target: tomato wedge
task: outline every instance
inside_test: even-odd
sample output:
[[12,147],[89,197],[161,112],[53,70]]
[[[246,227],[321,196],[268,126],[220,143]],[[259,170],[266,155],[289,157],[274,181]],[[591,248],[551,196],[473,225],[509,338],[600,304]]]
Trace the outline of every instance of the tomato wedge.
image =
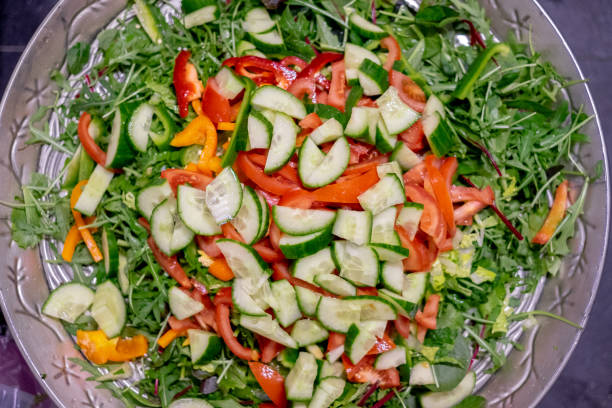
[[379,181],[379,177],[375,168],[368,171],[362,175],[343,182],[334,183],[313,191],[312,195],[315,201],[320,201],[332,203],[359,203],[358,198],[357,197]]
[[455,234],[454,210],[447,182],[440,172],[440,170],[434,165],[435,156],[429,154],[425,159],[425,163],[427,171],[427,175],[428,179],[431,184],[439,208],[443,216],[450,235],[452,238]]
[[259,242],[251,246],[261,257],[265,262],[270,263],[279,262],[285,259],[284,255],[281,252],[270,247],[268,239]]
[[398,90],[400,98],[411,108],[418,112],[422,113],[424,109],[426,100],[427,100],[426,96],[422,89],[409,77],[395,70],[390,70],[390,85],[394,87]]
[[315,80],[311,78],[300,78],[296,80],[289,86],[288,91],[296,97],[301,100],[307,93],[312,103],[317,103],[316,87]]
[[217,304],[215,311],[215,319],[219,334],[222,338],[229,349],[238,357],[245,360],[257,361],[259,358],[259,353],[255,350],[245,347],[241,344],[238,341],[234,336],[230,321],[230,310],[228,304]]
[[213,258],[217,258],[221,256],[221,252],[216,244],[216,240],[223,237],[221,235],[215,236],[202,236],[198,235],[195,239],[197,244],[200,249],[206,253],[209,257]]
[[205,115],[209,117],[216,126],[220,122],[231,122],[232,114],[229,100],[221,94],[219,86],[214,77],[209,77],[202,99],[202,109]]
[[367,355],[377,355],[393,349],[397,346],[393,341],[388,335],[389,334],[385,333],[382,338],[377,338],[377,341],[373,347],[368,351]]
[[287,405],[287,400],[285,394],[284,377],[268,365],[258,362],[249,362],[249,366],[257,381],[264,391],[276,406],[280,408],[285,408]]
[[257,334],[255,336],[257,340],[259,347],[261,351],[261,363],[268,363],[278,356],[278,354],[286,347],[265,337]]
[[494,200],[494,193],[491,187],[488,186],[481,190],[477,188],[473,187],[468,187],[452,185],[450,189],[450,193],[451,199],[454,203],[458,202],[475,201],[479,201],[488,205],[493,204]]
[[342,355],[342,361],[349,381],[356,383],[378,383],[380,388],[392,388],[400,385],[400,378],[398,370],[394,368],[383,370],[375,370],[374,367],[376,356],[366,356],[356,364],[353,364],[346,355]]
[[473,220],[473,216],[488,206],[489,205],[481,201],[469,201],[454,210],[454,217],[456,225],[468,226],[472,224]]
[[408,233],[400,226],[396,226],[396,231],[398,232],[402,246],[409,249],[409,257],[403,260],[404,270],[408,271],[417,272],[425,271],[429,269],[437,257],[437,251],[429,247],[425,243],[420,237],[418,233],[413,240],[410,240]]
[[380,46],[383,48],[388,50],[388,54],[384,64],[383,63],[383,68],[387,71],[391,71],[395,61],[400,60],[401,56],[401,49],[398,42],[392,35],[381,40]]
[[296,189],[288,192],[281,197],[278,204],[284,206],[296,208],[307,209],[311,208],[314,201],[312,194],[308,191],[301,189]]
[[345,343],[346,335],[341,333],[334,332],[330,332],[327,345],[327,352],[328,352],[337,348]]
[[198,189],[205,190],[208,184],[212,182],[213,178],[209,176],[197,172],[181,169],[166,169],[161,172],[161,177],[167,180],[176,196],[178,185],[189,184],[193,187]]
[[424,208],[420,223],[420,229],[432,237],[437,245],[440,246],[445,241],[447,230],[445,220],[435,199],[422,187],[410,184],[405,185],[406,196],[412,201],[423,204]]
[[175,330],[179,332],[185,332],[189,329],[198,329],[201,327],[196,324],[189,318],[181,320],[176,319],[174,316],[169,316],[168,323],[171,329]]
[[426,146],[426,141],[421,119],[419,119],[409,128],[403,132],[399,134],[399,138],[404,141],[407,147],[416,152],[422,151]]
[[410,337],[411,333],[410,332],[410,319],[400,314],[396,320],[394,321],[394,325],[399,335],[406,339]]
[[344,112],[346,100],[346,77],[344,60],[332,63],[332,77],[328,97],[327,104],[336,108]]
[[147,241],[151,249],[156,260],[168,275],[174,279],[184,288],[191,289],[192,283],[179,263],[176,256],[168,256],[161,251],[156,244],[152,236],[150,236]]

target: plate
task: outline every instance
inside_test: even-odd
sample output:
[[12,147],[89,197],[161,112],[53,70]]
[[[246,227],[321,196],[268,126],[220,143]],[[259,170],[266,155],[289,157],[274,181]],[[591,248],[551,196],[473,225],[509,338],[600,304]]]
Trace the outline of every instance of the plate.
[[[54,85],[48,80],[51,69],[65,68],[65,51],[73,44],[80,41],[90,42],[101,29],[113,21],[127,6],[123,0],[60,0],[35,33],[17,65],[0,105],[0,142],[5,147],[0,154],[0,163],[5,175],[0,181],[1,200],[11,201],[34,171],[57,175],[63,164],[63,157],[47,148],[24,144],[28,137],[28,118],[42,105],[54,100]],[[10,210],[0,206],[0,267],[5,273],[0,274],[0,304],[13,335],[28,364],[54,402],[61,407],[89,406],[94,407],[118,407],[122,405],[106,390],[96,388],[96,383],[85,381],[89,375],[68,359],[82,356],[74,348],[73,340],[58,322],[41,314],[40,309],[50,289],[69,279],[71,272],[60,266],[42,262],[51,255],[48,243],[41,245],[40,249],[21,250],[10,239]],[[590,170],[600,159],[604,164],[605,176],[592,185],[587,196],[584,215],[578,220],[575,238],[571,242],[572,253],[565,261],[558,276],[540,284],[536,292],[523,298],[520,310],[542,309],[559,314],[584,326],[590,312],[602,271],[607,246],[610,204],[609,195],[608,165],[598,117],[582,130],[592,139],[577,154]],[[524,331],[520,323],[510,327],[511,337],[524,346],[524,351],[513,351],[509,355],[507,364],[493,376],[479,375],[478,393],[486,397],[490,407],[534,407],[559,375],[580,337],[580,331],[553,319],[539,319],[538,324]],[[490,19],[493,32],[502,39],[510,32],[523,41],[528,39],[530,28],[534,47],[566,77],[584,79],[577,63],[562,36],[539,4],[532,0],[480,0]],[[587,85],[583,83],[570,88],[566,96],[574,107],[584,106],[585,114],[597,114]],[[489,363],[484,359],[474,368],[483,372]],[[51,133],[57,135],[59,131],[55,123],[51,122]]]

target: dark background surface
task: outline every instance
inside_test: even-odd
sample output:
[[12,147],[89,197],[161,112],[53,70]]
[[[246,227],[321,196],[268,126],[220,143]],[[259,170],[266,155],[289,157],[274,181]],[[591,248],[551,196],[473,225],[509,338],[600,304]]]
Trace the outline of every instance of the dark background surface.
[[[559,378],[538,407],[544,408],[575,408],[612,407],[612,304],[608,297],[612,292],[612,276],[605,271],[588,325],[568,364]],[[608,142],[608,154],[612,145],[612,87],[609,80],[612,75],[612,0],[539,0],[557,25],[572,49],[586,77],[590,79],[590,87],[598,109],[604,133]],[[57,0],[0,0],[0,92],[4,91],[14,67],[31,36]],[[612,265],[612,253],[608,253],[606,265]]]

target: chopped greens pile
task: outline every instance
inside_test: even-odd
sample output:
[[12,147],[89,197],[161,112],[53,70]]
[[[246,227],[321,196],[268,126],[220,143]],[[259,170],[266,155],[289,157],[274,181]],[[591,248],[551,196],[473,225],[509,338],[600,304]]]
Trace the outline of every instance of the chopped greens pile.
[[[232,407],[287,405],[284,389],[261,380],[261,367],[238,356],[222,334],[220,314],[229,309],[232,334],[243,347],[261,353],[290,338],[288,329],[268,340],[253,316],[271,307],[279,321],[287,318],[274,299],[309,288],[363,301],[378,296],[369,306],[393,310],[375,337],[364,328],[377,319],[354,323],[342,334],[313,311],[282,325],[295,329],[301,324],[310,337],[326,332],[305,347],[280,347],[266,364],[284,383],[294,407],[386,406],[391,407],[483,407],[487,401],[473,394],[475,361],[491,357],[490,373],[505,365],[504,345],[520,347],[507,337],[509,323],[542,315],[575,324],[545,311],[514,313],[522,294],[533,291],[544,277],[559,272],[590,184],[602,174],[602,163],[587,171],[578,160],[576,149],[589,138],[579,130],[592,119],[580,110],[572,111],[562,92],[575,83],[562,77],[528,44],[522,44],[510,33],[503,44],[493,38],[484,12],[476,0],[424,1],[418,10],[383,0],[332,0],[269,2],[278,7],[246,18],[263,4],[255,0],[184,0],[179,8],[166,1],[134,0],[137,18],[121,18],[99,33],[94,44],[77,43],[67,51],[66,69],[50,73],[58,89],[56,103],[42,108],[30,118],[31,144],[43,144],[67,157],[61,174],[34,174],[12,206],[12,239],[22,248],[32,248],[47,239],[57,258],[44,261],[70,265],[79,293],[66,284],[63,296],[85,298],[92,311],[62,309],[50,299],[43,310],[61,319],[90,361],[73,360],[128,407]],[[437,190],[477,193],[481,198],[456,200],[479,206],[459,222],[460,205],[453,199],[457,233],[447,235],[443,216],[444,236],[436,238],[424,228],[427,209],[416,192],[427,191],[441,203]],[[381,203],[378,197],[348,201],[320,198],[317,192],[371,175],[380,188],[370,195],[384,195],[400,184],[401,202]],[[298,263],[326,250],[341,274],[290,278]],[[252,272],[255,264],[274,272],[262,301],[236,282]],[[238,221],[247,200],[273,221],[261,221],[244,248],[231,240],[245,240],[249,228]],[[369,285],[351,259],[363,260],[365,248],[373,254],[377,272]],[[278,152],[277,127],[295,131],[287,156],[272,164]],[[394,244],[373,239],[383,213],[390,214]],[[181,195],[192,194],[199,227],[185,226]],[[276,85],[298,95],[296,111],[273,103],[287,93],[271,86],[266,98],[262,84]],[[214,193],[223,198],[231,187],[239,186],[230,198],[242,197],[234,213],[214,205]],[[303,72],[325,53],[337,54],[315,69],[302,91],[293,92]],[[129,361],[144,365],[144,378],[136,379],[136,391],[118,386],[115,379],[135,379]],[[385,106],[401,104],[416,116],[405,126]],[[134,126],[145,126],[143,140],[125,119],[142,106],[151,107]],[[96,196],[86,180],[100,182],[102,191],[91,212],[80,197]],[[363,358],[356,347],[370,337],[383,349]],[[337,154],[347,159],[333,178],[324,158]],[[183,55],[184,82],[203,89],[179,88],[177,67]],[[244,265],[227,254],[241,250],[257,262]],[[118,313],[120,307],[126,320],[116,327],[101,315]],[[165,197],[140,194],[152,186],[169,190]],[[102,153],[94,158],[82,135],[86,133]],[[48,121],[51,114],[59,121],[60,136],[52,135]],[[300,389],[310,366],[314,391]],[[117,132],[136,133],[129,150]],[[357,67],[349,61],[349,47],[361,50]],[[219,133],[219,146],[207,147],[210,131]],[[389,36],[395,39],[401,50],[393,62]],[[344,300],[323,296],[332,312]],[[179,135],[193,138],[200,133],[202,142],[178,143]],[[156,234],[167,234],[171,250],[163,249]],[[168,211],[168,225],[154,219],[162,210]],[[425,117],[433,105],[434,126],[431,130]],[[320,227],[301,231],[307,217]],[[354,130],[360,113],[366,115],[363,129]],[[205,344],[201,357],[194,359],[195,344]],[[232,109],[231,120],[214,120],[229,115],[216,101]],[[551,201],[563,207],[555,222]],[[458,165],[443,181],[445,164]],[[180,99],[183,92],[200,93],[186,102]],[[317,251],[300,246],[308,236]],[[203,235],[230,238],[216,244]],[[336,90],[338,72],[347,77]],[[255,138],[256,126],[269,138]],[[388,280],[400,276],[399,290]],[[73,251],[68,257],[65,248],[72,239]],[[418,101],[407,106],[399,96]],[[235,305],[243,292],[247,303]],[[329,244],[332,235],[346,239]],[[545,239],[539,234],[550,221]],[[186,239],[180,249],[171,243]],[[176,310],[188,310],[181,320]],[[208,148],[215,152],[202,161]]]

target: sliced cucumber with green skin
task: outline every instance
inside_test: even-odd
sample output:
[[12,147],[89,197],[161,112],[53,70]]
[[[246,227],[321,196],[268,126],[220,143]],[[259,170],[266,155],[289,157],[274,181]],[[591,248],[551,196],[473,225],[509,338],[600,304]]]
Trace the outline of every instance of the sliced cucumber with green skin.
[[133,8],[140,23],[144,30],[152,41],[156,44],[162,44],[162,38],[158,23],[157,18],[151,8],[153,6],[148,3],[144,0],[134,0],[134,4]]
[[115,110],[109,142],[107,150],[107,156],[105,166],[108,168],[118,169],[131,162],[135,156],[134,149],[129,133],[129,119],[134,108],[132,104],[122,104]]
[[315,357],[311,354],[307,352],[300,352],[294,366],[285,379],[285,388],[287,399],[294,401],[307,401],[312,398],[314,391],[314,384],[317,374],[317,365]]
[[380,64],[379,58],[372,52],[358,45],[346,42],[344,59],[345,63],[346,77],[350,85],[352,81],[358,80],[358,69],[365,58],[375,63]]
[[263,238],[267,233],[270,223],[270,214],[269,207],[267,202],[263,196],[256,192],[257,197],[260,205],[261,217],[261,222],[257,237],[254,242],[256,242]]
[[387,262],[383,263],[381,273],[381,280],[384,287],[398,294],[401,294],[404,286],[404,276],[403,266],[402,262],[396,261],[398,262]]
[[205,400],[197,398],[183,398],[172,401],[168,408],[215,408]]
[[219,17],[220,13],[217,5],[210,5],[201,8],[188,14],[184,16],[184,26],[188,29],[214,21]]
[[281,250],[287,259],[296,259],[311,255],[326,247],[332,239],[331,231],[331,227],[311,234],[300,236],[283,235],[280,240],[279,245]]
[[135,149],[140,152],[146,152],[149,138],[149,133],[154,113],[154,107],[147,103],[142,103],[133,111],[130,117],[127,130],[132,144]]
[[168,291],[168,300],[170,311],[177,319],[182,320],[192,316],[200,312],[204,309],[204,305],[202,303],[195,300],[182,290],[175,286]]
[[301,180],[304,185],[309,188],[317,188],[329,184],[339,178],[345,170],[350,159],[350,147],[346,139],[343,137],[336,140],[327,154],[323,154],[316,145],[310,138],[306,138],[300,150],[299,158],[298,171]]
[[337,399],[343,394],[346,383],[346,381],[340,378],[334,377],[329,377],[322,380],[317,387],[313,396],[307,408],[327,408]]
[[349,25],[352,30],[356,32],[363,37],[374,39],[381,39],[390,35],[380,27],[365,19],[355,12],[354,12],[349,15]]
[[236,50],[238,56],[244,56],[248,55],[257,56],[263,58],[267,58],[267,56],[256,49],[255,45],[250,42],[245,40],[242,40],[237,43]]
[[445,156],[454,145],[454,136],[445,118],[445,113],[443,104],[435,95],[431,95],[428,100],[424,109],[422,122],[423,126],[423,130],[433,153],[438,157]]
[[369,96],[380,95],[389,87],[389,79],[388,81],[389,74],[381,65],[368,59],[364,59],[358,68],[358,74],[359,82],[365,95]]
[[98,325],[108,338],[112,338],[117,336],[121,333],[126,321],[126,308],[123,296],[118,288],[110,281],[107,281],[97,286],[93,301],[91,308],[91,315]]
[[341,345],[327,352],[326,359],[331,363],[335,363],[344,353],[344,349],[345,349],[344,345]]
[[319,321],[327,330],[342,333],[347,333],[351,325],[360,321],[361,313],[361,305],[356,303],[350,302],[340,299],[322,296],[317,306],[316,316]]
[[91,175],[74,207],[74,209],[87,216],[93,215],[95,213],[96,209],[103,197],[115,173],[113,173],[102,166],[98,164]]
[[280,326],[278,322],[268,315],[260,317],[241,315],[239,323],[240,325],[253,332],[276,342],[290,348],[297,348],[297,344],[289,334]]
[[263,33],[257,34],[253,33],[249,33],[250,38],[254,45],[259,49],[266,53],[273,53],[280,52],[285,50],[285,45],[282,37],[276,29]]
[[403,141],[398,141],[390,156],[390,160],[397,161],[400,166],[402,170],[407,171],[411,169],[417,165],[424,159],[410,149]]
[[435,379],[433,373],[433,368],[428,362],[422,361],[412,366],[410,373],[409,383],[411,386],[418,385],[426,385],[435,384]]
[[92,158],[84,151],[81,152],[79,163],[79,170],[78,181],[89,179],[96,165]]
[[384,370],[397,367],[401,365],[406,364],[406,349],[400,346],[398,346],[391,350],[384,352],[377,357],[374,366],[376,370]]
[[374,296],[356,296],[352,297],[347,297],[342,300],[349,303],[350,303],[354,306],[360,308],[360,321],[373,320],[379,321],[384,320],[395,320],[397,317],[397,313],[391,304],[387,300]]
[[175,133],[176,127],[175,122],[168,112],[168,110],[163,105],[159,104],[153,107],[154,113],[148,135],[156,146],[161,149],[167,149]]
[[369,245],[374,249],[378,257],[381,261],[386,261],[397,262],[409,257],[410,253],[408,249],[400,245],[385,244],[379,243],[373,243]]
[[282,168],[290,159],[294,152],[295,148],[297,135],[299,131],[299,127],[294,122],[292,118],[282,113],[277,113],[274,118],[273,131],[272,137],[264,169],[265,174],[272,173]]
[[417,304],[421,301],[424,295],[425,291],[428,274],[427,272],[413,272],[415,273],[410,273],[405,276],[403,289],[402,290],[402,297],[408,301]]
[[223,347],[223,343],[220,337],[213,333],[202,330],[192,329],[188,329],[187,331],[190,349],[191,360],[194,365],[198,365],[207,363],[217,358],[221,353]]
[[343,136],[344,129],[341,123],[337,120],[335,118],[331,118],[318,127],[311,133],[309,137],[318,145],[336,140]]
[[370,243],[381,243],[395,245],[400,245],[400,241],[397,233],[394,228],[397,211],[395,207],[391,206],[373,217],[371,232]]
[[248,144],[249,150],[256,149],[269,148],[271,143],[273,131],[273,125],[260,111],[252,110],[248,117],[248,125],[247,123],[249,142]]
[[392,151],[395,147],[397,143],[397,136],[391,135],[387,129],[385,124],[383,120],[379,119],[376,125],[376,133],[375,144],[378,150],[382,153],[388,153]]
[[280,230],[288,234],[296,236],[310,234],[328,228],[333,224],[336,217],[336,212],[325,210],[301,209],[276,205],[272,211],[274,221]]
[[136,205],[141,214],[147,219],[150,219],[154,209],[162,202],[173,194],[172,190],[166,179],[161,184],[157,183],[152,184],[146,187],[139,192],[136,198]]
[[368,211],[347,210],[341,209],[337,211],[337,216],[333,228],[332,233],[336,236],[352,242],[357,245],[366,245],[370,240],[370,232],[372,229],[372,214]]
[[341,378],[345,376],[345,370],[342,362],[337,362],[331,363],[325,360],[318,360],[319,369],[317,377],[319,381],[325,378],[330,377],[337,377]]
[[128,273],[128,263],[127,258],[124,254],[120,253],[118,260],[118,280],[121,291],[124,295],[129,295],[130,283]]
[[182,148],[180,151],[180,158],[182,166],[186,166],[191,163],[197,163],[199,160],[203,146],[196,144],[186,147]]
[[367,210],[371,211],[374,216],[378,214],[389,207],[404,203],[405,199],[404,187],[398,177],[394,174],[386,174],[382,179],[359,196],[358,199],[362,207]]
[[299,347],[305,347],[309,345],[318,343],[328,338],[329,332],[318,323],[317,321],[308,319],[301,319],[296,322],[292,330],[291,335]]
[[67,159],[65,163],[65,170],[64,177],[62,183],[62,188],[70,190],[79,182],[80,162],[81,157],[83,149],[80,144],[75,151],[72,157]]
[[326,247],[311,255],[297,259],[293,265],[293,276],[310,283],[314,283],[314,277],[317,275],[326,274],[330,274],[335,270],[335,265],[331,255],[331,251],[329,247]]
[[266,8],[262,7],[255,7],[247,12],[245,16],[244,27],[245,31],[252,33],[260,33],[267,32],[275,26],[275,22],[271,18]]
[[389,162],[378,165],[376,169],[378,174],[379,178],[383,178],[387,174],[395,174],[403,185],[403,173],[399,164],[395,161],[389,161]]
[[315,284],[319,286],[329,292],[341,296],[352,296],[356,295],[356,287],[344,279],[334,274],[321,274],[314,277]]
[[274,111],[283,113],[294,118],[303,119],[306,115],[306,109],[303,102],[287,91],[272,85],[267,85],[258,88],[255,92],[251,101],[252,105],[259,109],[269,109]]
[[296,293],[293,287],[288,281],[283,279],[272,283],[270,285],[272,293],[276,300],[276,304],[273,308],[277,319],[282,326],[287,327],[297,321],[301,316],[301,312],[298,305],[296,297]]
[[234,218],[241,208],[243,191],[242,186],[232,168],[226,166],[206,188],[206,205],[216,223],[220,225]]
[[94,298],[94,293],[91,289],[84,285],[79,283],[70,282],[62,285],[51,292],[42,307],[42,313],[48,316],[60,319],[70,323],[74,323],[78,317],[86,311],[92,305]]
[[297,301],[300,309],[304,315],[312,317],[316,315],[316,309],[321,295],[308,289],[302,287],[296,286],[295,288]]
[[248,278],[257,279],[269,276],[268,266],[261,258],[257,252],[250,247],[240,242],[228,239],[218,239],[216,243],[235,276],[239,278]]
[[469,371],[457,386],[450,391],[440,392],[430,392],[420,395],[420,401],[422,408],[449,408],[453,407],[467,397],[473,392],[476,382],[476,376],[474,372]]
[[386,289],[379,289],[379,296],[383,299],[387,300],[395,309],[398,313],[409,318],[412,318],[417,306],[416,304],[407,300],[400,295],[390,290]]
[[221,229],[214,219],[210,211],[206,205],[206,191],[192,187],[188,185],[179,185],[177,189],[177,203],[179,216],[184,225],[196,234],[201,235],[209,236],[221,234]]
[[151,216],[151,234],[155,242],[161,251],[167,255],[171,256],[188,245],[193,239],[195,235],[179,218],[178,213],[176,199],[173,197],[169,197],[157,206],[154,210]]
[[401,209],[396,221],[396,225],[401,226],[408,234],[410,239],[413,240],[418,230],[420,221],[423,213],[424,207],[422,204],[409,202],[404,204],[404,207]]
[[227,149],[222,157],[221,164],[222,167],[227,167],[233,165],[239,151],[242,151],[246,149],[248,142],[248,115],[251,109],[251,100],[256,88],[255,84],[250,78],[244,77],[240,77],[245,87],[243,99],[235,123],[235,127],[229,142]]
[[108,277],[113,277],[117,275],[119,267],[119,253],[116,236],[112,230],[108,226],[104,226],[102,233],[102,247],[104,260],[105,270]]
[[340,272],[340,276],[346,279],[357,286],[366,286],[375,287],[378,281],[379,267],[379,262],[376,254],[373,249],[367,246],[359,246],[347,241],[335,241],[333,247],[333,258]]
[[252,316],[265,316],[266,314],[263,308],[259,306],[252,296],[252,280],[248,278],[237,278],[233,280],[232,289],[232,300],[235,307],[240,313]]
[[244,84],[233,70],[227,66],[223,66],[215,76],[220,91],[223,96],[228,99],[232,100],[238,96],[244,89]]
[[376,118],[378,115],[378,109],[371,107],[361,107],[357,106],[352,109],[350,118],[345,129],[345,134],[349,137],[367,142],[374,145],[375,140],[370,137],[370,127],[372,123],[376,124]]
[[263,216],[262,205],[255,191],[249,186],[243,186],[243,198],[241,207],[238,213],[234,219],[230,221],[244,240],[246,244],[253,244],[259,240],[259,235],[262,228]]
[[357,364],[377,342],[376,336],[367,330],[359,323],[351,325],[348,332],[347,332],[345,344],[345,353],[354,364]]
[[412,126],[420,117],[419,113],[415,111],[403,102],[400,97],[397,89],[391,86],[377,99],[377,104],[380,110],[380,113],[389,133],[393,135],[400,133]]

